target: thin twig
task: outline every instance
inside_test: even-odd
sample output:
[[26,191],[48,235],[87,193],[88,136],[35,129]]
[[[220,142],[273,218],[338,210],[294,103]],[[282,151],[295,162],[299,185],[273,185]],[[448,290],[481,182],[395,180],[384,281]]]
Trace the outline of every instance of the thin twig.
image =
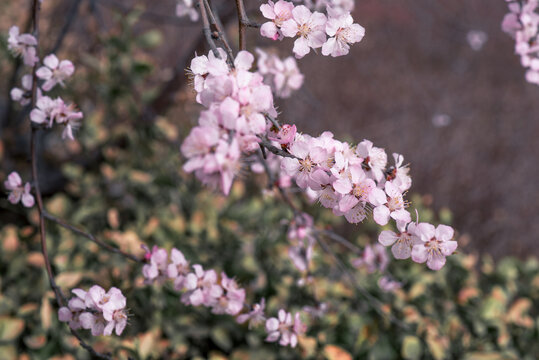
[[317,241],[325,252],[329,254],[333,257],[342,273],[347,276],[350,282],[355,289],[359,293],[371,304],[375,311],[379,314],[384,318],[387,317],[391,322],[400,327],[406,330],[410,330],[409,325],[396,318],[396,317],[389,313],[384,312],[382,309],[383,304],[377,298],[372,295],[365,289],[360,285],[357,282],[356,278],[344,264],[332,249],[319,237],[315,236]]
[[67,18],[59,34],[53,47],[49,53],[55,53],[59,50],[62,45],[63,41],[75,19],[77,16],[80,4],[81,4],[82,0],[75,0],[72,4],[66,17]]
[[100,240],[90,233],[70,224],[63,220],[48,213],[49,212],[44,211],[44,217],[57,224],[75,233],[85,237],[98,245],[103,248],[111,252],[118,254],[127,258],[130,260],[141,263],[144,263],[144,261],[133,255],[127,253]]
[[262,137],[259,137],[260,139],[259,145],[260,144],[265,148],[274,154],[282,157],[286,157],[296,159],[300,159],[294,155],[279,148],[273,145],[272,145],[270,141]]
[[357,246],[345,238],[336,233],[332,231],[326,230],[322,230],[314,229],[314,232],[318,234],[326,236],[332,240],[333,240],[339,243],[355,253],[359,255],[363,252],[362,249]]
[[[65,306],[67,301],[55,281],[47,248],[46,230],[45,226],[43,201],[39,185],[39,181],[37,167],[36,144],[36,139],[39,128],[32,125],[31,134],[31,142],[30,146],[32,175],[36,196],[39,214],[39,227],[41,247],[47,273],[49,279],[50,285],[54,292],[57,303],[59,307]],[[33,0],[32,10],[33,30],[34,37],[39,40],[39,22],[40,0]],[[79,340],[80,345],[90,353],[94,357],[105,359],[111,359],[110,355],[105,355],[97,352],[83,340],[79,333],[75,329],[70,328],[71,333]],[[37,61],[33,68],[33,81],[32,88],[31,107],[34,108],[37,100],[37,77],[36,72],[38,64]]]
[[214,11],[213,7],[209,4],[208,0],[203,0],[204,5],[205,5],[208,16],[211,23],[216,29],[218,39],[221,41],[224,47],[228,57],[229,66],[230,64],[233,68],[234,55],[226,37],[220,20],[217,13]]
[[244,0],[236,0],[236,5],[238,17],[239,39],[239,49],[242,50],[246,50],[245,36],[246,24],[244,23],[244,19],[247,18],[245,11],[245,7],[243,1]]
[[203,0],[198,0],[198,6],[201,16],[203,23],[203,32],[205,36],[206,40],[212,51],[216,57],[220,58],[220,55],[217,49],[216,45],[211,32],[210,25],[205,5]]

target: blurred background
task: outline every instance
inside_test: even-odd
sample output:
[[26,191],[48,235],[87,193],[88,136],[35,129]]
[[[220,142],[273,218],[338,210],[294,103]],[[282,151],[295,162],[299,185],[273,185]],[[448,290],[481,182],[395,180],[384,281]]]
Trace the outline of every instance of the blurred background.
[[[534,163],[539,152],[539,87],[527,83],[511,38],[499,26],[508,8],[504,0],[357,0],[353,18],[367,29],[365,38],[345,57],[331,58],[310,54],[297,62],[305,77],[305,85],[289,99],[277,99],[281,122],[297,124],[299,130],[315,135],[330,129],[337,137],[355,143],[367,138],[390,153],[399,152],[410,163],[413,185],[408,197],[423,221],[450,223],[458,232],[460,254],[450,257],[444,270],[435,273],[409,261],[391,262],[390,271],[403,287],[393,293],[384,293],[377,285],[378,274],[355,268],[358,282],[379,301],[372,302],[357,293],[339,270],[338,263],[317,247],[311,275],[315,288],[303,286],[306,277],[291,266],[287,253],[286,227],[281,220],[292,217],[276,196],[260,196],[264,178],[247,176],[238,179],[228,199],[202,187],[197,180],[183,173],[179,146],[201,113],[185,72],[194,54],[208,53],[200,22],[174,16],[175,0],[43,0],[40,27],[41,56],[53,53],[76,64],[75,76],[51,94],[75,102],[85,115],[74,142],[61,141],[60,129],[40,132],[38,141],[40,183],[48,211],[79,226],[127,252],[142,256],[141,244],[180,248],[191,262],[224,270],[247,288],[250,303],[267,297],[269,311],[275,313],[283,305],[296,310],[309,305],[311,313],[326,300],[327,316],[308,323],[311,330],[295,352],[264,342],[264,335],[238,325],[230,317],[210,315],[207,309],[184,307],[171,287],[143,286],[139,267],[52,224],[48,226],[51,258],[59,286],[67,293],[73,287],[87,288],[93,284],[121,287],[129,301],[130,324],[122,337],[90,339],[98,351],[114,350],[118,358],[239,359],[399,359],[534,359],[539,351],[539,267],[538,256],[539,169]],[[54,299],[45,274],[36,229],[38,210],[13,206],[0,197],[0,359],[83,359],[89,357],[56,319]],[[0,1],[0,181],[16,169],[25,180],[30,179],[28,110],[10,101],[9,93],[27,69],[7,51],[7,32],[13,24],[28,32],[30,1]],[[375,243],[379,228],[369,221],[353,227],[318,206],[302,203],[304,209],[316,218],[316,223],[333,229],[360,246]],[[232,45],[238,43],[236,13],[232,1],[214,1]],[[282,57],[291,55],[292,40],[276,43],[260,37],[257,30],[248,29],[247,48],[276,46]],[[245,0],[250,18],[261,23],[258,0]],[[409,326],[406,330],[380,316],[381,312],[395,315]],[[340,258],[348,264],[356,255],[333,243]]]

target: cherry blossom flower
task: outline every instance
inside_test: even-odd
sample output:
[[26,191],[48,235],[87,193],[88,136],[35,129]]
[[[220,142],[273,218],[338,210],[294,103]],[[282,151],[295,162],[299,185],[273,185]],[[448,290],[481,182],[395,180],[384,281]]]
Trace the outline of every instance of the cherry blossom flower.
[[55,112],[57,107],[59,103],[58,99],[54,100],[47,96],[43,96],[38,98],[36,103],[36,107],[31,111],[30,116],[31,121],[37,124],[44,124],[50,127],[53,125],[54,119],[53,112]]
[[34,206],[35,202],[33,195],[30,193],[31,189],[30,183],[23,184],[22,180],[20,176],[17,172],[11,172],[8,176],[4,183],[5,188],[10,192],[8,196],[8,201],[13,204],[17,204],[20,200],[24,206],[29,208]]
[[293,142],[294,141],[297,130],[295,125],[283,124],[285,125],[282,125],[278,132],[271,134],[271,133],[267,136],[270,140],[278,142],[281,145],[287,145]]
[[217,282],[217,273],[213,270],[209,270],[205,271],[201,265],[197,264],[193,266],[194,272],[187,274],[185,281],[185,287],[187,291],[182,295],[181,300],[184,304],[196,306],[203,305],[209,307],[215,306],[219,298],[223,293],[223,289]]
[[412,249],[411,256],[413,261],[420,263],[426,262],[428,267],[433,270],[439,270],[446,264],[446,256],[451,255],[456,249],[458,245],[456,241],[451,240],[454,234],[454,230],[450,226],[444,225],[439,225],[435,229],[434,225],[426,223],[419,223],[413,230],[413,235],[416,239],[417,243],[415,243]]
[[257,63],[259,73],[263,75],[265,83],[271,86],[276,96],[283,98],[289,98],[293,92],[299,89],[303,85],[304,77],[300,72],[296,60],[292,57],[288,57],[282,61],[277,55],[269,54],[260,49],[256,49],[259,56]]
[[64,129],[62,133],[62,139],[66,139],[75,140],[74,138],[73,131],[77,129],[80,125],[79,120],[83,117],[83,113],[75,110],[75,104],[66,105],[62,99],[58,98],[55,102],[55,105],[50,114],[51,119],[53,119],[58,124],[64,126]]
[[[30,104],[31,100],[31,93],[33,81],[32,76],[33,75],[27,74],[21,78],[22,85],[22,89],[16,87],[10,90],[10,95],[12,100],[18,102],[23,106]],[[41,96],[41,92],[38,87],[38,93],[37,98],[39,99]]]
[[36,72],[36,76],[41,79],[45,81],[41,88],[45,91],[49,91],[57,84],[64,86],[64,80],[70,77],[74,72],[75,68],[71,61],[67,60],[59,61],[57,57],[52,53],[44,58],[43,62],[45,66],[40,67]]
[[333,57],[343,56],[349,53],[350,45],[361,41],[365,34],[365,30],[361,25],[352,22],[354,21],[351,15],[349,13],[343,14],[337,17],[329,18],[326,24],[326,32],[329,38],[322,46],[322,54],[326,56],[330,55]]
[[373,217],[376,223],[380,225],[386,225],[388,222],[390,217],[399,221],[411,222],[411,217],[409,213],[405,208],[406,204],[400,191],[392,182],[385,182],[385,192],[378,188],[373,189],[369,197],[369,200],[375,207],[373,211]]
[[162,283],[168,276],[168,255],[165,249],[154,246],[151,252],[145,246],[150,263],[143,266],[142,271],[146,283],[151,283],[155,282]]
[[390,230],[385,230],[380,233],[378,239],[379,243],[385,246],[392,246],[391,250],[393,255],[397,259],[406,259],[410,257],[413,246],[419,243],[418,238],[413,235],[415,228],[415,224],[401,221],[397,221],[398,234]]
[[113,287],[107,292],[98,285],[93,285],[88,292],[81,289],[73,289],[72,291],[75,296],[69,300],[67,307],[61,307],[58,312],[59,320],[63,322],[68,322],[70,327],[74,330],[82,328],[91,330],[92,336],[98,336],[102,335],[109,336],[114,331],[117,335],[121,335],[127,324],[127,314],[125,310],[126,303],[126,299],[119,289]]
[[177,291],[184,287],[185,277],[189,272],[189,262],[185,258],[182,252],[175,248],[172,248],[170,255],[170,262],[167,267],[167,274],[170,279],[174,279],[174,287]]
[[297,158],[285,158],[282,163],[282,170],[290,176],[295,177],[298,187],[305,188],[309,186],[313,188],[328,177],[323,170],[322,170],[317,167],[323,162],[327,160],[328,155],[326,150],[318,146],[310,146],[309,139],[305,141],[295,141],[290,147],[290,153]]
[[29,34],[20,34],[20,29],[16,26],[12,26],[9,31],[8,45],[8,49],[16,56],[21,56],[25,65],[29,66],[33,66],[40,60],[36,54],[37,41],[35,37]]
[[312,13],[308,8],[303,5],[295,7],[292,11],[292,18],[284,22],[281,27],[282,34],[287,37],[298,37],[295,41],[293,51],[297,59],[300,59],[309,53],[311,48],[316,49],[322,47],[326,39],[325,27],[327,19],[324,14],[317,12]]
[[238,323],[243,323],[249,320],[249,329],[262,323],[266,321],[264,310],[265,312],[265,300],[263,297],[260,302],[261,303],[254,304],[251,311],[248,313],[239,315],[236,319]]
[[272,20],[261,25],[260,31],[262,36],[276,40],[282,40],[283,36],[280,30],[280,28],[285,21],[291,19],[292,15],[292,10],[294,9],[294,5],[288,1],[280,0],[275,3],[272,1],[268,1],[268,3],[260,5],[260,10],[265,18]]
[[304,334],[305,330],[305,326],[301,321],[299,313],[295,314],[293,319],[291,313],[287,313],[284,309],[280,309],[278,313],[278,318],[273,317],[266,320],[266,330],[268,334],[266,341],[271,342],[276,342],[278,339],[281,346],[287,346],[296,347],[298,340],[298,335]]
[[218,314],[222,314],[237,315],[241,311],[244,306],[245,296],[245,290],[238,287],[238,285],[234,279],[230,278],[223,272],[221,274],[221,279],[220,283],[222,288],[224,291],[218,299],[213,307],[212,312]]
[[372,171],[375,180],[380,181],[384,175],[383,171],[387,164],[387,155],[383,149],[376,147],[374,147],[372,142],[368,140],[364,140],[357,145],[356,152],[358,156],[364,159],[364,163],[368,170]]

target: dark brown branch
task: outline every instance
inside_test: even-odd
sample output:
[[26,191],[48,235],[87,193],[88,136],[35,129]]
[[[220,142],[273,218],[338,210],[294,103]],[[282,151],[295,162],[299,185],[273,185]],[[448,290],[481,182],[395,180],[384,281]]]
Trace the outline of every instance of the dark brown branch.
[[219,58],[220,58],[219,52],[217,51],[217,47],[213,38],[208,17],[208,16],[205,5],[203,0],[198,0],[198,6],[201,16],[203,23],[203,32],[207,42],[215,56]]
[[262,137],[258,137],[260,138],[260,142],[259,144],[274,154],[282,157],[286,157],[295,159],[299,159],[297,157],[292,154],[281,149],[273,145],[272,145],[270,141]]
[[247,17],[243,0],[236,0],[236,6],[238,17],[239,39],[239,49],[241,50],[245,50],[246,48],[245,37],[246,24],[244,22]]
[[234,55],[226,37],[222,24],[219,18],[217,13],[209,3],[208,0],[203,0],[209,19],[210,23],[216,28],[217,37],[222,43],[225,48],[226,54],[227,52],[228,60],[229,64],[233,67]]
[[[32,174],[39,214],[39,228],[41,247],[47,273],[49,279],[50,285],[54,292],[57,303],[59,307],[65,306],[67,302],[61,290],[55,282],[51,264],[47,248],[46,230],[45,226],[43,201],[39,185],[39,181],[37,167],[36,144],[36,139],[39,128],[32,125],[31,136],[31,160]],[[37,41],[39,38],[39,22],[40,0],[33,0],[32,10],[33,34]],[[90,353],[94,357],[105,359],[111,359],[111,357],[97,352],[89,345],[85,342],[77,331],[70,328],[71,333],[79,340],[80,345]],[[32,88],[31,107],[34,108],[37,100],[37,80],[36,71],[39,63],[36,63],[33,68],[33,81]],[[31,118],[27,119],[31,124]]]
[[77,227],[70,224],[63,220],[52,215],[45,211],[43,212],[44,217],[53,222],[75,233],[85,237],[108,251],[118,254],[130,260],[140,263],[144,263],[144,261],[135,256],[131,254],[126,253],[119,249],[108,244],[101,240],[100,240],[93,235]]

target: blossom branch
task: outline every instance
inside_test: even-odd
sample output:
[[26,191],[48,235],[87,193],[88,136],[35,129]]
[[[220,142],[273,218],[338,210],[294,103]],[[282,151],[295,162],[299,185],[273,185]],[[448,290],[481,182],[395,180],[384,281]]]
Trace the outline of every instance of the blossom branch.
[[328,244],[327,244],[319,237],[315,237],[317,241],[325,252],[331,255],[336,262],[337,266],[341,271],[349,280],[349,281],[356,290],[359,293],[369,302],[378,314],[382,316],[382,318],[388,318],[391,322],[405,330],[410,330],[409,325],[401,321],[391,314],[383,311],[382,308],[383,304],[376,298],[360,285],[357,282],[355,277]]
[[234,56],[232,50],[224,33],[223,27],[217,13],[207,0],[203,0],[204,5],[205,5],[208,16],[210,23],[214,26],[216,30],[216,34],[217,38],[221,41],[225,48],[230,63],[232,63]]
[[204,4],[204,0],[198,0],[198,5],[203,23],[203,32],[207,42],[211,49],[214,55],[219,58],[220,56],[217,47],[213,38],[207,13],[206,8]]
[[43,213],[44,217],[53,222],[75,233],[85,237],[98,245],[103,248],[109,251],[120,255],[130,260],[140,263],[144,263],[144,261],[133,255],[125,252],[117,248],[112,246],[97,238],[92,234],[72,225],[61,219],[52,215],[45,211]]
[[[43,200],[39,185],[39,180],[37,168],[36,141],[39,128],[29,119],[32,125],[30,147],[32,176],[35,189],[39,215],[39,227],[41,247],[47,273],[50,285],[54,292],[57,304],[60,307],[67,305],[67,301],[58,285],[56,284],[47,248],[46,229],[45,225]],[[39,37],[39,25],[40,0],[33,0],[32,9],[33,35],[37,41]],[[90,353],[93,357],[105,359],[112,359],[109,355],[102,354],[95,351],[90,345],[85,342],[77,331],[70,328],[71,333],[79,340],[80,345]],[[37,99],[37,74],[38,62],[36,62],[33,67],[32,73],[31,106],[33,109],[36,105]]]

